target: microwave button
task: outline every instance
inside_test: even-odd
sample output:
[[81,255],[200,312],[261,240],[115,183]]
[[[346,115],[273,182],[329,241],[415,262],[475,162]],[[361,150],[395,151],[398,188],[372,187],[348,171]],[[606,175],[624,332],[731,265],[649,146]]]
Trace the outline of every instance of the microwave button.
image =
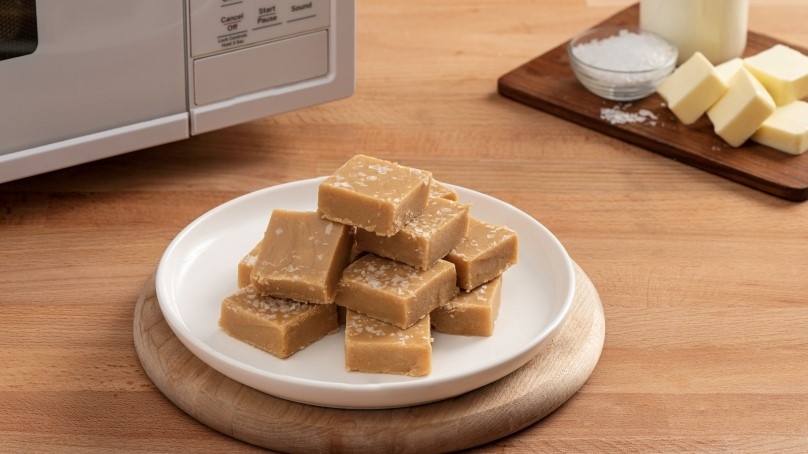
[[305,22],[312,23],[321,21],[324,16],[328,18],[329,6],[329,0],[292,0],[288,6],[288,16],[286,20],[287,23]]
[[282,25],[283,23],[279,15],[277,5],[273,4],[274,5],[263,7],[259,7],[254,29],[255,30],[259,30]]
[[194,62],[194,99],[196,105],[203,105],[258,91],[324,76],[328,73],[328,32],[325,30],[274,42],[199,59]]

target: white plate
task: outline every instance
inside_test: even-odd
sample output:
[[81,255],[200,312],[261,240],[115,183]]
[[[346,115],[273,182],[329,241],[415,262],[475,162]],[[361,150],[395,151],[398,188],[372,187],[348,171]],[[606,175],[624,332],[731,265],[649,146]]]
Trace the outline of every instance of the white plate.
[[452,397],[490,383],[512,372],[534,357],[543,343],[562,325],[572,302],[574,287],[574,275],[571,260],[558,240],[542,225],[522,211],[486,195],[458,187],[459,200],[471,204],[471,214],[478,219],[510,227],[519,234],[519,263],[505,272],[501,307],[493,336],[485,338],[434,334],[432,372],[424,377],[348,372],[344,369],[343,331],[328,336],[285,360],[280,359],[227,336],[218,326],[220,302],[237,288],[237,262],[261,239],[273,208],[315,211],[318,186],[322,177],[275,186],[234,199],[204,214],[185,228],[169,245],[160,262],[156,277],[157,295],[162,312],[171,329],[187,348],[208,365],[240,383],[281,398],[313,405],[343,408],[388,408],[414,405]]

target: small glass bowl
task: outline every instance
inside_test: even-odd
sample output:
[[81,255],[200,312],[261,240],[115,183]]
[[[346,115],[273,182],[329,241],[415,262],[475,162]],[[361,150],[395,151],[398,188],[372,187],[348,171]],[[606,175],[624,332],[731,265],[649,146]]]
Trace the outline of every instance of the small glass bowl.
[[678,54],[677,48],[665,39],[653,33],[641,30],[635,26],[602,26],[585,31],[573,37],[568,44],[568,53],[571,66],[576,76],[583,86],[593,93],[603,98],[616,101],[630,101],[643,98],[653,93],[660,82],[672,73],[676,65]]

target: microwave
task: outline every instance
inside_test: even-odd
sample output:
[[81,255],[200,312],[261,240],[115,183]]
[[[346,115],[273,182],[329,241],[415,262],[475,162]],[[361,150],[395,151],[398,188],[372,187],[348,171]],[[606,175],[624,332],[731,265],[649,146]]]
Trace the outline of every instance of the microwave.
[[355,88],[355,0],[1,0],[0,11],[0,183],[182,139],[248,121],[350,96]]

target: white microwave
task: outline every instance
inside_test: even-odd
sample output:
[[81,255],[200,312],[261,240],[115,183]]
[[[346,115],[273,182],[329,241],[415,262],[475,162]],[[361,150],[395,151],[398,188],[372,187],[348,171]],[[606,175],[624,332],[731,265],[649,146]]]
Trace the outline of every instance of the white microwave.
[[251,120],[350,96],[355,88],[355,0],[0,0],[0,183],[185,138]]

